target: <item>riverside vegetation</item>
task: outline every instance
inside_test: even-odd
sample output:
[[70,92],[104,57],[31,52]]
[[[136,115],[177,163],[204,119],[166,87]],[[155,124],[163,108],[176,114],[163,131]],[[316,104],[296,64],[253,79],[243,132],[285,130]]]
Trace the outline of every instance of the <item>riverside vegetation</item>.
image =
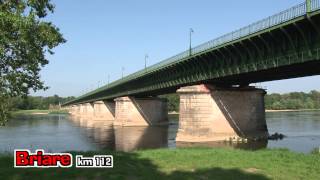
[[114,158],[114,168],[90,168],[78,169],[73,166],[72,168],[51,168],[45,169],[27,168],[13,169],[13,155],[0,155],[0,176],[4,179],[117,179],[147,179],[184,179],[188,180],[195,179],[258,179],[262,180],[271,179],[302,179],[315,180],[319,178],[320,170],[320,154],[305,154],[292,152],[282,149],[269,149],[253,151],[219,148],[212,149],[208,148],[183,148],[181,149],[168,149],[146,150],[137,151],[128,153],[128,152],[101,151],[97,152],[71,152],[74,157],[77,153],[86,156],[92,156],[96,154],[111,154]]
[[1,60],[0,67],[0,125],[3,125],[7,118],[9,110],[7,100],[13,97],[22,96],[24,97],[28,95],[30,90],[36,91],[39,90],[46,90],[48,88],[40,78],[40,70],[49,63],[48,56],[54,54],[53,49],[59,45],[66,42],[59,29],[45,17],[54,11],[54,5],[48,0],[43,0],[39,1],[35,0],[0,0],[0,52]]
[[[312,109],[320,109],[320,91],[313,90],[308,93],[300,92],[295,92],[283,94],[279,94],[275,93],[271,94],[267,94],[265,97],[265,105],[266,109],[279,110],[289,110]],[[20,113],[21,114],[24,112],[27,114],[38,112],[44,112],[49,109],[51,113],[54,109],[56,110],[59,105],[63,103],[74,99],[76,97],[60,97],[57,95],[48,97],[34,96],[29,96],[25,98],[19,97],[13,97],[7,100],[7,105],[11,111],[18,111],[14,114]],[[174,111],[179,112],[179,96],[176,94],[169,94],[165,95],[159,96],[168,99],[168,111]],[[22,110],[27,110],[29,111],[20,111]]]
[[[320,92],[315,90],[313,90],[308,93],[300,92],[294,92],[282,94],[275,93],[271,94],[266,94],[265,99],[265,108],[269,110],[290,110],[311,109],[320,109]],[[168,94],[170,95],[166,95],[160,96],[168,99],[168,110],[171,111],[178,111],[179,109],[179,96],[176,94]]]
[[16,97],[10,98],[8,102],[9,104],[8,106],[11,111],[26,110],[32,110],[36,109],[41,110],[56,109],[62,104],[66,102],[74,99],[74,97],[69,97],[63,98],[65,97],[59,97],[58,95],[54,95],[54,96],[45,97],[37,96],[29,96],[25,98],[20,97]]

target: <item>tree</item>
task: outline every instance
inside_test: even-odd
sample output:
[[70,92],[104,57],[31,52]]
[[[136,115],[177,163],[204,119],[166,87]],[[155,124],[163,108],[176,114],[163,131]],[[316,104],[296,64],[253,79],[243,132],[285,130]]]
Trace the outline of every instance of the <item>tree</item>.
[[177,94],[166,94],[168,95],[163,95],[159,97],[166,98],[167,98],[168,102],[167,101],[168,106],[168,110],[171,111],[179,111],[179,104],[180,100],[179,99],[179,95]]
[[66,42],[59,30],[59,29],[50,22],[44,20],[44,17],[49,13],[53,13],[54,5],[50,3],[50,0],[0,0],[0,105],[0,124],[5,120],[8,110],[7,99],[11,97],[20,96],[27,96],[31,89],[34,91],[48,89],[40,79],[39,71],[48,63],[46,55],[53,54],[53,48],[62,43]]
[[313,100],[315,108],[320,108],[320,92],[318,91],[313,90],[313,91],[310,92],[312,100]]

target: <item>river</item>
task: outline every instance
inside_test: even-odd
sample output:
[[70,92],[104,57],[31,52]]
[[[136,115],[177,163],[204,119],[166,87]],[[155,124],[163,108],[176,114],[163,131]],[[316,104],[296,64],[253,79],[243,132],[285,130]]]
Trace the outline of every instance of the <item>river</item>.
[[170,126],[152,127],[113,127],[111,121],[95,121],[83,119],[76,119],[66,115],[22,115],[11,119],[5,127],[0,127],[0,153],[11,152],[15,149],[29,149],[33,151],[36,149],[43,149],[47,152],[82,151],[109,149],[121,151],[130,151],[138,149],[161,148],[173,148],[197,146],[220,147],[230,146],[236,148],[249,149],[272,148],[286,148],[298,152],[309,153],[313,150],[320,147],[320,111],[305,111],[301,112],[270,112],[266,113],[267,126],[270,134],[277,132],[287,136],[281,140],[270,140],[265,142],[245,143],[240,143],[236,144],[232,143],[177,143],[174,141],[178,126],[177,116],[170,116]]

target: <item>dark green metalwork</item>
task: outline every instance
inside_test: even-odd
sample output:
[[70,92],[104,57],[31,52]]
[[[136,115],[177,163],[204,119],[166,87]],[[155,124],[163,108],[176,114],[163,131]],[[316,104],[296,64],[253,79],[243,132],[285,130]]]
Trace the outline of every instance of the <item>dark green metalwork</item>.
[[311,0],[306,0],[306,12],[308,13],[312,11],[311,6]]
[[303,3],[275,15],[203,44],[191,49],[191,54],[188,50],[161,62],[111,83],[96,90],[79,97],[63,105],[67,105],[111,99],[122,96],[153,96],[173,92],[175,92],[177,88],[188,85],[204,83],[211,83],[223,85],[243,85],[251,83],[305,76],[320,74],[320,62],[319,58],[320,40],[319,28],[320,26],[320,0],[310,0],[310,11],[307,16],[307,3]]

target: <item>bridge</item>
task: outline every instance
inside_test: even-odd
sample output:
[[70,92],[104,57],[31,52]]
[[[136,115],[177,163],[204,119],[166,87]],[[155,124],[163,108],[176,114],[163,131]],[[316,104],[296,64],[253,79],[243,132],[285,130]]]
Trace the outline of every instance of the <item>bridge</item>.
[[249,86],[252,83],[316,75],[320,74],[320,0],[306,0],[305,2],[269,17],[185,51],[158,63],[134,73],[79,97],[62,105],[69,108],[72,115],[89,118],[114,121],[114,125],[129,126],[143,126],[165,124],[167,117],[166,100],[156,97],[159,95],[177,92],[180,96],[179,128],[176,141],[214,141],[243,138],[255,139],[266,138],[268,134],[265,118],[264,99],[265,90]]

